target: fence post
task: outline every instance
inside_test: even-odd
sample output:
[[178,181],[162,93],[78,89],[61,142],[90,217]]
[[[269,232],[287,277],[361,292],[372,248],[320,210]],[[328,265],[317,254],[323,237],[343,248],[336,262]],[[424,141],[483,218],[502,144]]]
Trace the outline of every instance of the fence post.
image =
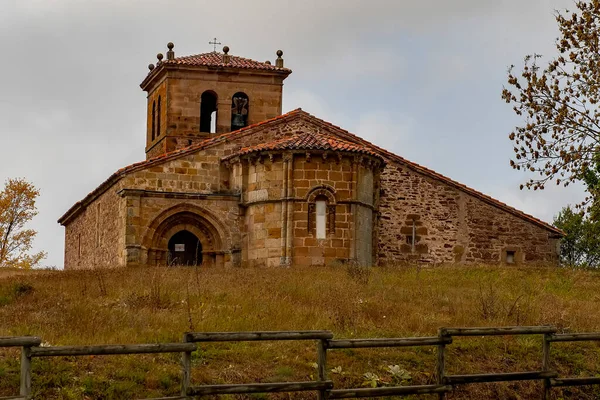
[[[321,339],[317,341],[318,363],[318,381],[322,382],[326,381],[327,377],[326,369],[327,367],[327,346],[326,339]],[[324,400],[328,398],[328,389],[323,389],[318,392],[318,400]]]
[[[542,367],[544,371],[550,371],[550,346],[551,342],[550,341],[551,335],[547,333],[543,335],[543,360]],[[551,379],[547,378],[543,380],[543,393],[542,400],[550,400],[551,384],[550,380]]]
[[[181,392],[181,396],[187,398],[187,392],[190,385],[191,379],[191,352],[182,352],[182,375]],[[188,342],[188,337],[185,333],[183,337],[183,342]]]
[[[440,343],[437,347],[437,383],[441,385],[445,384],[444,380],[445,372],[445,343]],[[444,339],[448,336],[445,328],[439,328],[438,332],[438,336],[440,340]],[[439,393],[438,398],[442,400],[446,399],[446,392],[442,393]]]
[[20,384],[20,395],[26,399],[31,399],[31,348],[28,346],[23,346],[21,352],[21,361]]

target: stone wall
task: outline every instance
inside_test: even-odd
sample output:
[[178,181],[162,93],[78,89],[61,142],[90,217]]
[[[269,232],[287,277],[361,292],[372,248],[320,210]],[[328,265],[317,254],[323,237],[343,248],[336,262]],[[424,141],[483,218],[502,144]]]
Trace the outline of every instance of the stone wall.
[[[231,112],[233,95],[238,92],[243,92],[249,97],[248,114],[248,126],[281,115],[282,105],[282,92],[284,76],[279,75],[243,72],[232,73],[209,71],[181,71],[168,71],[166,77],[150,91],[148,98],[148,120],[146,154],[147,159],[200,142],[211,136],[231,131]],[[201,96],[206,91],[213,91],[217,96],[216,132],[212,134],[200,131],[200,122]],[[162,100],[160,136],[153,141],[151,135],[152,117],[152,103],[158,101],[159,94]]]
[[[379,264],[392,264],[414,261],[433,263],[450,263],[454,262],[473,263],[501,263],[506,261],[506,251],[515,251],[517,263],[528,262],[538,262],[555,263],[557,259],[557,239],[552,237],[553,233],[529,221],[525,220],[445,183],[423,175],[399,164],[393,160],[389,160],[381,178],[382,192],[380,201],[379,242]],[[414,224],[415,244],[411,244]]]
[[[229,243],[223,250],[230,252],[225,257],[224,265],[234,265],[242,262],[242,234],[247,235],[249,231],[240,222],[239,196],[235,195],[241,191],[242,171],[230,176],[228,171],[220,162],[221,158],[232,154],[245,146],[262,143],[279,138],[299,128],[297,124],[275,126],[246,136],[241,140],[223,142],[204,150],[175,159],[163,162],[129,174],[122,179],[122,187],[127,189],[163,193],[168,197],[161,200],[157,193],[153,193],[149,196],[132,194],[127,201],[128,223],[128,234],[126,242],[127,263],[132,264],[149,262],[153,263],[163,258],[149,253],[148,245],[141,242],[148,234],[143,231],[160,212],[178,204],[184,203],[198,207],[208,212],[226,228],[221,229],[224,242]],[[249,192],[256,200],[265,189],[278,199],[281,195],[281,172],[274,171],[276,180],[265,186],[262,175],[258,180],[255,170]],[[281,212],[276,210],[275,214],[269,213],[269,221],[264,227],[266,235],[274,236],[273,227],[281,222]],[[277,251],[273,248],[268,252],[274,260],[280,261],[281,244],[279,239]],[[244,261],[248,261],[249,249],[265,252],[255,245],[243,246],[245,254]],[[270,164],[257,163],[258,171],[264,175]],[[211,195],[229,195],[213,202]],[[252,218],[254,210],[246,211],[246,218]],[[248,188],[247,177],[244,188]],[[191,198],[184,194],[195,194]],[[137,204],[136,196],[141,198]],[[266,259],[260,263],[267,263]]]
[[[242,226],[243,243],[242,266],[276,266],[288,263],[296,266],[327,265],[354,258],[359,250],[363,264],[372,264],[373,222],[373,195],[374,175],[370,166],[362,166],[358,159],[353,156],[338,157],[333,153],[323,156],[322,152],[311,152],[302,155],[284,151],[276,154],[264,155],[259,159],[251,155],[233,162],[230,166],[232,185],[243,193],[245,216]],[[326,234],[324,238],[316,238],[316,199],[326,199]],[[357,224],[355,216],[358,212],[362,218],[360,230],[356,230]]]
[[243,200],[246,206],[244,227],[245,237],[245,252],[242,257],[245,265],[252,266],[280,266],[282,253],[282,245],[285,246],[285,242],[282,243],[283,231],[283,222],[286,217],[282,215],[282,207],[281,200],[284,195],[283,191],[284,173],[284,164],[280,156],[273,160],[265,159],[255,162],[242,162],[243,176]]
[[[390,157],[381,174],[357,157],[299,153],[241,160],[232,159],[226,165],[220,159],[234,154],[244,147],[270,142],[298,131],[318,131],[331,128],[314,125],[303,118],[291,118],[284,123],[272,123],[242,132],[239,136],[173,159],[150,164],[145,168],[127,174],[66,223],[65,268],[71,268],[156,262],[161,259],[152,238],[155,232],[171,233],[161,225],[171,212],[188,210],[201,216],[194,222],[208,226],[207,230],[197,232],[204,240],[216,242],[218,236],[221,244],[211,248],[214,263],[219,265],[270,266],[291,263],[298,266],[331,264],[339,260],[356,260],[362,264],[395,264],[409,262],[440,263],[503,263],[509,251],[518,263],[557,262],[557,240],[552,232],[533,221],[515,215],[447,182],[422,174]],[[315,201],[317,194],[327,197],[327,234],[325,239],[316,239]]]
[[65,246],[64,269],[86,269],[96,267],[114,267],[124,265],[123,253],[125,228],[124,223],[124,204],[120,196],[116,193],[120,186],[116,185],[101,195],[81,212],[65,227]]
[[[146,152],[148,159],[157,155],[162,154],[166,151],[166,141],[165,141],[167,129],[167,106],[168,102],[167,93],[167,82],[164,80],[157,85],[155,90],[148,95],[147,114]],[[152,139],[153,113],[153,105],[155,108],[155,137]],[[160,118],[158,118],[159,114],[158,106],[159,96],[161,105],[160,110]],[[157,124],[160,120],[160,125]]]
[[217,134],[231,131],[231,108],[233,95],[237,92],[243,92],[249,97],[248,116],[248,125],[266,120],[281,115],[281,104],[283,81],[282,76],[270,74],[254,74],[241,72],[231,73],[211,71],[168,71],[168,84],[169,104],[167,116],[169,122],[167,135],[199,135],[200,123],[200,101],[202,93],[208,90],[217,94]]
[[174,195],[159,191],[145,192],[130,190],[124,194],[127,201],[127,234],[125,244],[128,265],[146,264],[151,265],[166,265],[168,261],[166,250],[168,241],[173,234],[184,229],[194,233],[201,241],[204,261],[202,265],[231,267],[239,263],[239,254],[241,247],[239,227],[239,199],[235,196],[221,196],[217,195],[197,196]]
[[[294,205],[293,224],[293,264],[298,266],[321,265],[329,265],[341,260],[345,261],[355,257],[357,241],[371,240],[371,235],[367,238],[362,236],[370,233],[370,229],[356,231],[356,224],[353,212],[360,213],[363,206],[356,203],[356,172],[358,167],[353,158],[345,157],[340,161],[332,157],[326,159],[316,156],[309,158],[299,156],[294,158],[293,183],[294,193],[297,200]],[[327,234],[325,239],[316,239],[316,221],[315,210],[310,208],[317,196],[329,197],[327,203]],[[371,254],[364,253],[366,258],[370,258]],[[368,248],[361,248],[363,252],[368,252]]]

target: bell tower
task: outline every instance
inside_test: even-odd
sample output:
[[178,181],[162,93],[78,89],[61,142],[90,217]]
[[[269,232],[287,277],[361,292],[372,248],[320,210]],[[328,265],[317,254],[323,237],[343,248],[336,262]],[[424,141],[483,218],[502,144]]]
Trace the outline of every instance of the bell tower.
[[284,67],[283,52],[279,49],[274,65],[269,61],[261,62],[229,54],[230,50],[228,46],[223,47],[223,52],[213,52],[175,58],[174,43],[168,43],[166,58],[159,52],[156,65],[150,64],[148,74],[140,86],[147,94],[148,103],[147,112],[146,155],[147,159],[185,147],[217,135],[235,130],[281,115],[283,82],[292,71]]

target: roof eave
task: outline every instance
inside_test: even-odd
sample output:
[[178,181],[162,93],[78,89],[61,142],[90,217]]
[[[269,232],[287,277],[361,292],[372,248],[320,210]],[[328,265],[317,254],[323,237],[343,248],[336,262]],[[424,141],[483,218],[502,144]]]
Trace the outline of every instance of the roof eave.
[[120,180],[122,173],[117,172],[114,173],[107,179],[81,200],[77,202],[66,211],[57,221],[60,225],[65,226],[69,223],[82,212],[86,209],[89,204],[105,192]]

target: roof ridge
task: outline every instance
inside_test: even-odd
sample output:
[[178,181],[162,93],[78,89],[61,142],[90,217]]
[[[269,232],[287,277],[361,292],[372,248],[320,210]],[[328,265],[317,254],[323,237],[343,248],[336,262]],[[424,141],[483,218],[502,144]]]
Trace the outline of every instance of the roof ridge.
[[224,53],[216,51],[180,56],[168,59],[162,61],[158,66],[167,65],[209,66],[226,67],[233,68],[252,69],[291,73],[290,68],[281,67],[273,64],[269,61],[260,61],[250,58],[237,55],[228,54],[229,58],[227,63],[224,62],[223,57]]

